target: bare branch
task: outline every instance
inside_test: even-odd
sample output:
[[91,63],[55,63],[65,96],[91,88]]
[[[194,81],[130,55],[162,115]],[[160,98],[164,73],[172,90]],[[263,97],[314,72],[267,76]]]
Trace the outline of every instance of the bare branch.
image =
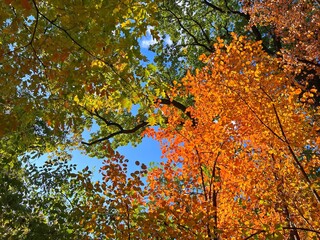
[[120,124],[113,122],[109,121],[100,115],[97,110],[95,110],[93,115],[94,115],[96,116],[104,122],[105,122],[107,126],[115,126],[119,128],[121,130],[123,130],[123,128]]

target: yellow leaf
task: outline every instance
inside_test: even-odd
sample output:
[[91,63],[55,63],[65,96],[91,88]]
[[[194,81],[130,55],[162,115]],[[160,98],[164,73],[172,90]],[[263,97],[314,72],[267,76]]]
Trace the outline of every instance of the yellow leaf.
[[130,20],[126,20],[125,22],[121,23],[121,27],[124,28],[128,25],[130,24]]
[[74,100],[77,104],[78,103],[80,102],[78,97],[77,94],[74,98]]
[[125,99],[122,99],[121,103],[122,107],[128,109],[126,110],[130,111],[132,106],[132,102],[127,98],[123,98]]
[[154,116],[152,116],[148,118],[148,123],[152,126],[156,124],[156,120]]

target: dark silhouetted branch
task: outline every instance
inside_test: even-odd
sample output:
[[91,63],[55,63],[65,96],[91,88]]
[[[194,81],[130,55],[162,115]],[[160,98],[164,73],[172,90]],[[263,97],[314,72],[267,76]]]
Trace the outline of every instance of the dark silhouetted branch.
[[110,134],[105,137],[89,142],[85,142],[83,140],[81,143],[85,145],[90,146],[107,140],[111,139],[111,138],[121,134],[129,134],[134,133],[143,128],[147,126],[148,124],[148,122],[142,122],[135,127],[131,129],[123,129]]

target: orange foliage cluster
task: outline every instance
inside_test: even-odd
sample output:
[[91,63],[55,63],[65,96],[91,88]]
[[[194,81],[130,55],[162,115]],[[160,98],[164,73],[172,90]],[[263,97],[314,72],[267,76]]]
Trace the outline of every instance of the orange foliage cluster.
[[[134,238],[145,239],[242,239],[284,239],[296,237],[303,239],[316,239],[320,233],[318,179],[313,177],[318,168],[320,161],[317,154],[305,155],[305,149],[319,152],[319,144],[313,118],[314,114],[297,100],[299,92],[290,85],[292,76],[280,70],[280,62],[266,54],[259,43],[248,42],[244,37],[233,36],[233,42],[226,46],[220,38],[215,46],[215,54],[201,57],[207,66],[193,74],[188,73],[169,95],[173,98],[191,98],[194,104],[187,108],[191,119],[174,106],[157,103],[156,105],[167,120],[167,125],[157,130],[149,129],[145,132],[162,143],[163,155],[167,160],[158,167],[150,168],[147,173],[147,186],[142,187],[141,176],[146,173],[146,167],[142,166],[142,172],[133,173],[132,178],[126,178],[126,164],[120,156],[116,155],[113,160],[106,162],[105,173],[104,193],[108,199],[102,201],[104,206],[109,206],[109,215],[115,210],[116,218],[111,217],[99,233],[108,238],[130,239]],[[100,208],[96,206],[89,210],[93,212]],[[109,231],[108,223],[115,230]]]
[[162,142],[163,152],[168,161],[160,168],[150,171],[148,176],[151,192],[150,199],[153,203],[149,212],[163,210],[166,214],[163,221],[170,223],[161,237],[167,238],[179,235],[184,239],[248,239],[254,236],[264,239],[281,239],[297,234],[303,239],[311,239],[317,236],[315,232],[320,226],[319,217],[320,213],[319,209],[320,199],[316,189],[316,185],[311,176],[313,171],[320,163],[319,158],[314,155],[307,160],[303,155],[303,150],[307,147],[318,150],[313,123],[302,104],[297,102],[296,92],[289,84],[291,76],[279,71],[279,62],[263,52],[259,43],[251,43],[242,38],[234,37],[234,41],[226,47],[221,39],[215,46],[216,54],[207,57],[202,55],[202,60],[208,64],[194,75],[188,74],[183,80],[183,86],[171,94],[192,98],[195,104],[187,109],[193,119],[186,119],[176,108],[168,106],[159,106],[168,119],[168,126],[155,133],[149,130],[149,134]]
[[320,31],[320,16],[319,12],[320,2],[316,0],[314,1],[303,0],[297,1],[280,0],[274,1],[251,1],[243,0],[244,10],[251,16],[250,25],[256,25],[267,26],[271,28],[275,35],[274,41],[281,41],[281,54],[290,71],[296,71],[298,74],[307,64],[310,67],[315,67],[315,70],[319,72],[319,66],[320,47],[319,43]]
[[[82,220],[80,224],[88,234],[87,239],[91,239],[92,235],[101,239],[124,239],[137,238],[140,236],[141,228],[140,224],[141,222],[141,210],[145,204],[144,199],[145,193],[144,184],[142,181],[142,176],[146,174],[147,165],[141,164],[141,171],[136,171],[129,176],[128,175],[127,167],[128,160],[126,159],[117,152],[110,158],[104,161],[104,165],[100,170],[103,177],[103,181],[92,184],[89,178],[85,178],[83,184],[87,190],[86,191],[88,201],[86,205],[82,210]],[[136,165],[140,165],[140,163],[136,161]]]

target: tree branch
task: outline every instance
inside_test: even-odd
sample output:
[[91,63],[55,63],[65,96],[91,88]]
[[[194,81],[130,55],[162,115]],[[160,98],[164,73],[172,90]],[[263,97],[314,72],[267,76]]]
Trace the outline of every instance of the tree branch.
[[275,106],[273,103],[273,109],[275,113],[277,120],[279,126],[282,134],[289,150],[289,151],[293,158],[296,164],[300,170],[305,179],[309,185],[310,188],[318,202],[319,204],[320,202],[320,197],[316,190],[313,186],[312,188],[312,183],[306,172],[304,168],[300,162],[293,149],[292,148],[290,143],[287,138],[283,127],[279,116]]
[[219,7],[211,3],[206,0],[203,0],[203,3],[215,10],[221,13],[226,13],[226,11]]
[[284,130],[281,120],[275,105],[273,100],[271,96],[261,87],[260,88],[263,92],[269,99],[272,103],[273,110],[275,114],[281,133],[283,140],[286,144],[288,148],[290,153],[292,156],[295,162],[305,179],[318,202],[319,204],[320,202],[320,197],[316,190],[312,187],[312,183],[310,179],[304,169],[298,158],[294,152]]
[[[203,3],[217,11],[224,14],[229,13],[235,14],[240,16],[244,18],[249,22],[250,20],[250,15],[247,13],[241,12],[236,10],[232,10],[228,5],[227,1],[225,0],[224,0],[225,6],[227,10],[225,10],[211,3],[206,0],[204,0]],[[262,40],[262,36],[260,32],[256,26],[254,24],[251,28],[252,31],[255,37],[255,40],[258,41]],[[267,53],[271,55],[275,53],[269,49],[268,49],[266,45],[262,43],[263,50],[267,52]]]
[[[101,116],[97,110],[93,110],[95,111],[93,112],[88,109],[84,107],[83,107],[87,112],[103,121],[107,126],[114,126],[118,128],[119,130],[115,132],[111,133],[105,137],[97,139],[93,141],[89,142],[82,141],[81,143],[88,146],[96,144],[110,139],[118,135],[123,134],[129,134],[134,133],[139,130],[145,127],[149,124],[147,121],[144,121],[139,124],[133,128],[131,129],[124,129],[121,125],[121,124],[115,122],[109,121],[105,118]],[[163,99],[158,99],[161,105],[162,104],[168,105],[172,105],[186,114],[192,121],[194,126],[196,125],[196,120],[191,116],[190,112],[186,111],[187,107],[175,100]]]
[[292,229],[305,231],[312,232],[317,233],[315,234],[320,234],[320,231],[315,230],[306,228],[298,227],[283,227],[283,229],[288,229],[288,230]]
[[320,63],[316,63],[312,61],[306,59],[298,58],[297,59],[297,60],[306,64],[309,64],[316,67],[320,67]]
[[182,19],[176,15],[172,10],[167,8],[166,10],[172,14],[176,19],[180,27],[194,40],[195,44],[202,47],[206,49],[207,51],[212,52],[212,49],[204,44],[200,43],[196,37],[197,36],[195,36],[184,26],[183,25],[180,19]]
[[121,130],[123,130],[123,128],[120,124],[113,122],[109,121],[100,115],[96,109],[93,114],[93,115],[98,117],[100,119],[105,123],[106,123],[107,126],[115,126]]
[[245,240],[247,240],[261,233],[266,232],[265,230],[260,230],[257,232],[252,234],[244,239]]
[[[122,134],[129,134],[134,133],[143,128],[147,126],[148,124],[149,123],[144,121],[142,122],[133,128],[131,129],[123,129],[116,132],[112,133],[107,136],[90,142],[86,142],[82,141],[81,143],[88,146],[94,145],[94,144],[102,142],[108,140],[113,137]],[[113,123],[113,124],[118,125],[117,123]]]
[[197,123],[196,119],[191,116],[190,112],[187,111],[187,107],[185,106],[181,103],[175,100],[165,99],[161,99],[163,98],[157,100],[160,101],[160,104],[171,105],[185,113],[188,118],[192,120],[193,126],[196,126],[197,124]]
[[287,142],[281,137],[264,122],[258,115],[255,110],[251,107],[247,101],[243,98],[242,97],[239,92],[235,91],[233,88],[226,85],[223,85],[235,92],[239,97],[245,104],[249,109],[256,117],[262,125],[263,125],[276,137],[281,141],[283,142]]

